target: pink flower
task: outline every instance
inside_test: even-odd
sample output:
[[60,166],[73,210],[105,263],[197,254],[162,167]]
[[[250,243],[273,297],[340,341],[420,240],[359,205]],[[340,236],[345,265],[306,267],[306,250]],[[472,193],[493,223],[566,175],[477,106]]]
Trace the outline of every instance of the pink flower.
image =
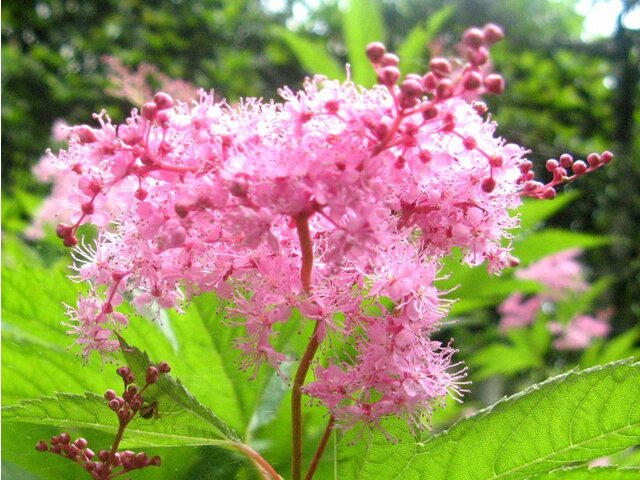
[[582,253],[581,249],[572,248],[546,257],[530,265],[525,269],[520,270],[515,274],[518,278],[538,281],[544,285],[549,289],[549,294],[554,298],[563,297],[567,291],[572,291],[576,292],[585,290],[587,286],[583,279],[583,272],[582,265],[575,259]]
[[611,311],[600,311],[596,317],[585,315],[579,315],[575,317],[566,325],[561,324],[557,322],[550,322],[549,327],[550,331],[558,336],[554,342],[554,347],[559,350],[579,350],[588,347],[595,338],[603,338],[607,336],[610,330],[610,326],[608,321],[612,313]]
[[500,325],[500,329],[503,333],[510,329],[524,327],[533,323],[536,317],[539,312],[544,301],[544,297],[538,295],[525,299],[523,293],[517,292],[508,297],[498,308],[498,312],[501,314]]

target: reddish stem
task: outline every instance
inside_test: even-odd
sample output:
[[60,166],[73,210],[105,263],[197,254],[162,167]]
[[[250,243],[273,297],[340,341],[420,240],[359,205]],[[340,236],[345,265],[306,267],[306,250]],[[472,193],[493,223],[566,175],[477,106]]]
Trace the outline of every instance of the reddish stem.
[[309,215],[300,214],[302,215],[295,217],[295,222],[301,249],[302,261],[300,276],[303,289],[308,293],[311,289],[311,280],[313,265],[313,248],[308,221]]
[[319,323],[316,322],[313,333],[297,369],[293,384],[291,405],[292,425],[292,451],[291,480],[300,480],[301,476],[302,456],[302,394],[301,390],[312,360],[319,346],[317,334]]
[[329,420],[319,444],[313,458],[308,471],[305,477],[305,480],[312,480],[320,460],[323,454],[331,434],[335,421],[333,414],[329,419]]
[[247,445],[242,443],[238,443],[234,444],[235,449],[236,448],[248,457],[256,465],[263,475],[264,480],[281,480],[282,478],[273,467],[273,466],[266,461],[260,454]]

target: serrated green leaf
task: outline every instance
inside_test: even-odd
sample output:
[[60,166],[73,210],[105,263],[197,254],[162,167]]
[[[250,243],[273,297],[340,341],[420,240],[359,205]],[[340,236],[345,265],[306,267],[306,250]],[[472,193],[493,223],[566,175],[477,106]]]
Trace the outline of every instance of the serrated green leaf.
[[350,453],[349,474],[345,471],[342,478],[404,480],[422,479],[439,480],[527,479],[567,466],[583,463],[637,445],[640,441],[640,364],[622,361],[579,372],[571,372],[548,380],[476,413],[442,433],[422,441],[415,441],[404,421],[391,421],[383,426],[392,435],[400,440],[396,445],[390,444],[383,434],[376,434],[370,442],[362,442],[360,449]]
[[[54,426],[62,429],[81,428],[97,430],[115,436],[118,429],[117,417],[109,408],[104,398],[94,393],[87,393],[83,395],[59,393],[55,396],[23,401],[17,405],[2,407],[2,419],[4,424],[15,423],[23,423]],[[224,436],[218,424],[191,409],[177,405],[164,410],[158,418],[150,420],[137,417],[129,424],[122,442],[122,448],[130,448],[144,446],[176,446],[213,445],[222,446],[234,444],[235,439]]]
[[320,74],[332,79],[344,80],[346,76],[346,69],[334,58],[330,54],[327,50],[325,40],[313,40],[298,33],[293,32],[281,27],[275,27],[273,30],[275,36],[284,41],[294,54],[306,73],[310,75]]
[[[179,380],[167,374],[161,374],[156,383],[149,386],[144,396],[147,402],[157,401],[159,405],[158,411],[161,416],[171,415],[175,412],[181,413],[185,411],[211,425],[216,431],[214,438],[231,440],[236,442],[240,441],[238,435],[223,421],[208,408],[200,403],[193,395],[189,393]],[[131,369],[137,379],[144,379],[147,369],[157,363],[151,361],[147,354],[132,346],[128,345],[123,338],[119,336],[120,345],[127,364]],[[177,424],[175,429],[180,430]],[[170,422],[175,421],[169,418]]]
[[531,477],[531,480],[632,480],[640,478],[640,468],[621,468],[614,466],[592,467],[582,466],[584,467],[568,468],[559,469],[549,473],[538,476]]
[[371,88],[376,82],[376,75],[365,53],[366,47],[369,43],[376,41],[385,41],[386,37],[384,29],[380,0],[350,0],[343,16],[343,30],[345,38],[345,43],[348,54],[349,62],[352,68],[352,78],[356,84]]

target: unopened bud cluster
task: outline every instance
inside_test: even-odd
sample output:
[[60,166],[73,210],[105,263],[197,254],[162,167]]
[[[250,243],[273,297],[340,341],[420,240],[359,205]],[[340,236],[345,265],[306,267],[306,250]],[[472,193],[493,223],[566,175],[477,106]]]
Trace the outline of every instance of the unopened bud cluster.
[[[43,440],[38,441],[35,447],[37,451],[54,453],[66,457],[84,468],[96,480],[108,480],[122,475],[130,471],[151,466],[161,466],[161,460],[159,456],[148,456],[145,452],[117,451],[118,443],[114,443],[110,450],[103,449],[97,452],[89,448],[88,441],[81,437],[72,442],[69,433],[62,433],[51,438],[49,443]],[[147,405],[142,395],[148,387],[158,381],[159,375],[170,372],[170,367],[165,361],[155,366],[148,367],[144,385],[141,389],[135,383],[135,377],[128,366],[117,368],[117,374],[124,380],[124,393],[119,397],[115,390],[107,390],[104,395],[110,409],[117,413],[120,437],[115,442],[119,442],[126,427],[138,413],[145,418],[149,418],[143,413]]]

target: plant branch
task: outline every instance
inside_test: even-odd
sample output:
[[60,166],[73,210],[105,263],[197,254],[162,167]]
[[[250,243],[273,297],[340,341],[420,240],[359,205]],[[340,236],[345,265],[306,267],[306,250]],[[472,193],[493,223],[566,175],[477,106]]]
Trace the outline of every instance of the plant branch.
[[234,447],[244,454],[254,463],[261,473],[264,480],[282,480],[282,477],[277,472],[272,465],[267,462],[261,455],[250,447],[250,446],[243,443],[234,443]]
[[301,360],[295,375],[292,392],[291,408],[292,420],[292,451],[291,480],[300,480],[301,476],[302,452],[302,394],[301,390],[312,360],[319,346],[317,334],[319,323],[316,322],[313,333]]
[[335,421],[335,419],[332,414],[330,417],[322,437],[312,460],[308,471],[305,477],[305,480],[312,480],[320,460],[324,452],[326,446],[331,434]]

